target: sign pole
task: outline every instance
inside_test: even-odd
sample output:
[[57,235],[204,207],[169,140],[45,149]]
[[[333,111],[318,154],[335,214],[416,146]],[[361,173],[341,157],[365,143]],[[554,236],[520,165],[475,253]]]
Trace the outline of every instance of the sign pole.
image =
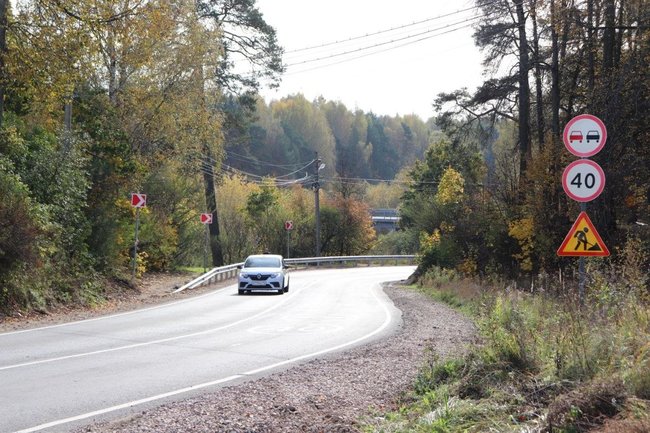
[[[583,114],[574,117],[566,124],[563,133],[563,141],[566,148],[570,153],[582,159],[571,163],[564,171],[562,181],[563,187],[567,195],[574,200],[580,202],[581,213],[557,253],[560,256],[579,256],[578,271],[578,291],[580,308],[584,306],[586,281],[585,256],[609,256],[609,252],[586,213],[587,207],[586,203],[598,197],[601,193],[605,185],[605,176],[601,167],[596,163],[587,159],[601,151],[607,140],[607,130],[605,125],[598,117],[588,114]],[[571,249],[569,245],[575,239],[575,246]]]
[[209,245],[209,228],[208,224],[204,224],[205,226],[205,234],[204,255],[204,259],[203,263],[204,273],[208,272],[207,271],[207,261]]
[[289,220],[288,220],[284,222],[284,227],[287,234],[286,243],[286,258],[290,258],[290,233],[293,229],[293,221]]
[[136,276],[137,261],[138,239],[139,233],[140,211],[140,207],[136,207],[136,219],[135,224],[134,247],[133,261],[132,272],[132,283],[134,283]]
[[136,193],[131,193],[131,206],[136,208],[134,244],[133,257],[132,275],[131,277],[132,283],[135,283],[136,274],[137,266],[137,258],[139,229],[140,215],[140,208],[141,208],[146,206],[147,196],[146,194]]
[[202,213],[199,218],[201,223],[205,225],[205,234],[204,255],[204,259],[203,263],[204,273],[207,271],[208,255],[209,248],[210,242],[210,234],[208,224],[212,224],[213,218],[213,213]]
[[290,258],[290,230],[286,230],[287,236],[287,243],[286,247],[287,251],[286,258]]
[[[585,285],[586,281],[585,260],[584,256],[579,256],[579,273],[578,278],[579,278],[578,282],[579,302],[580,307],[584,307]],[[580,208],[582,212],[586,212],[587,206],[586,202],[580,202]]]

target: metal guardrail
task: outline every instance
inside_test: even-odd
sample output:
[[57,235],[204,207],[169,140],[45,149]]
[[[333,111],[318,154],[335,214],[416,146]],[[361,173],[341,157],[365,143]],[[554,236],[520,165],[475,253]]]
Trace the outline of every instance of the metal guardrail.
[[[302,258],[291,258],[285,259],[285,263],[289,264],[310,266],[328,263],[331,264],[342,264],[348,262],[359,262],[402,261],[407,261],[411,262],[415,260],[415,255],[370,255],[366,256],[330,256]],[[242,262],[238,263],[214,268],[173,291],[175,293],[213,283],[233,278],[237,275],[238,267],[244,264]]]
[[367,262],[390,261],[411,261],[415,259],[416,255],[369,255],[365,256],[327,256],[303,258],[285,259],[285,262],[289,264],[301,264],[306,265],[326,263],[340,264],[346,262]]

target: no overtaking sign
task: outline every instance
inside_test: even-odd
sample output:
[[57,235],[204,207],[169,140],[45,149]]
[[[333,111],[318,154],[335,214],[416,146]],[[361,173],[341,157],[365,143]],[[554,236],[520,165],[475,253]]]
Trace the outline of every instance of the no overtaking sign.
[[603,148],[607,140],[607,131],[605,125],[598,117],[588,114],[582,114],[571,119],[564,128],[563,136],[563,140],[566,147],[573,155],[585,158],[595,155]]

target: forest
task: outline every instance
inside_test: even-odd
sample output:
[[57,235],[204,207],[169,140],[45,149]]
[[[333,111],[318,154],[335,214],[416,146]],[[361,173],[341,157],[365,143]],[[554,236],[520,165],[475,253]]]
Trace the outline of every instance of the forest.
[[[25,0],[0,2],[0,310],[38,309],[54,303],[92,303],[100,301],[107,278],[130,284],[133,263],[136,275],[203,265],[207,230],[209,266],[237,262],[250,253],[265,250],[286,253],[284,221],[293,220],[291,256],[313,256],[315,240],[314,189],[318,187],[321,200],[321,254],[418,253],[419,275],[434,267],[451,268],[468,276],[528,279],[559,273],[570,278],[577,266],[575,259],[558,257],[556,251],[579,212],[579,205],[564,194],[561,183],[563,169],[575,158],[564,148],[563,127],[576,114],[591,113],[607,124],[608,143],[594,159],[608,177],[603,194],[587,206],[589,216],[613,255],[607,259],[589,259],[589,267],[633,262],[647,274],[650,203],[649,90],[650,37],[647,27],[650,9],[645,0],[476,0],[475,41],[484,54],[485,81],[478,89],[461,89],[440,95],[432,103],[432,117],[390,116],[350,109],[338,101],[308,100],[300,93],[267,103],[257,95],[261,86],[276,86],[283,73],[282,53],[272,23],[267,23],[252,0]],[[402,217],[400,231],[377,235],[368,214],[371,208],[398,208]],[[136,211],[130,204],[130,193],[147,194],[147,206]],[[213,224],[203,226],[198,217],[205,212],[214,214]],[[134,226],[137,212],[139,225],[136,254]]]

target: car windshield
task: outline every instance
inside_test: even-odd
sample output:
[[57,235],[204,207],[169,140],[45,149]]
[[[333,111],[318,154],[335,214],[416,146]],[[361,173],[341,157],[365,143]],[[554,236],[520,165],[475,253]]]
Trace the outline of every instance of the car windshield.
[[273,257],[251,257],[246,260],[244,267],[250,268],[253,267],[260,267],[277,268],[281,267],[281,263],[280,259]]

